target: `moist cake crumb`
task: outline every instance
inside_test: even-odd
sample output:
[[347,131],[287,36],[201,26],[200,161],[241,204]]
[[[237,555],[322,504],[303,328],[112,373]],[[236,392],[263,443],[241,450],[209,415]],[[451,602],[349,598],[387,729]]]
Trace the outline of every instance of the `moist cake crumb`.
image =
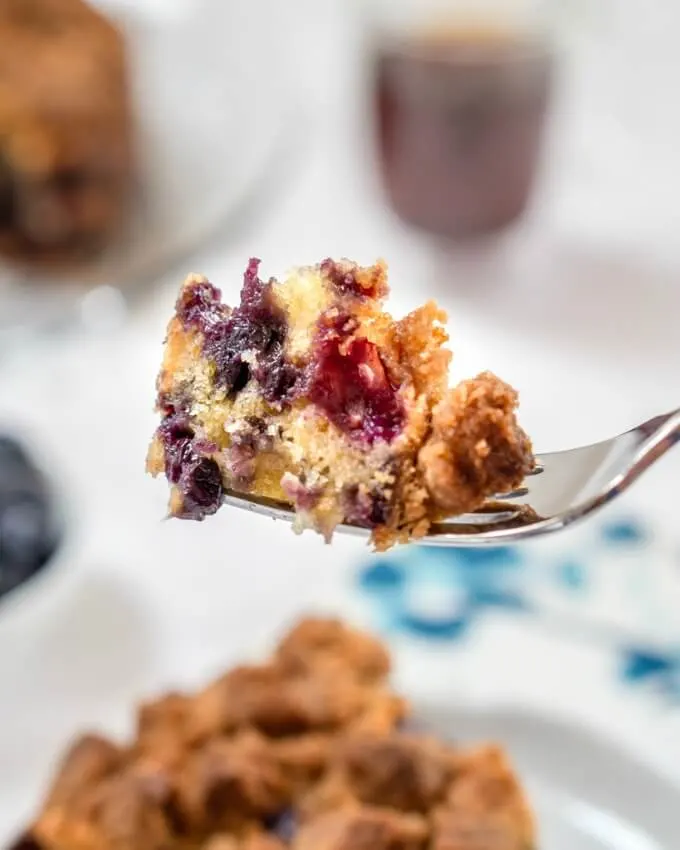
[[534,464],[530,442],[516,421],[517,393],[489,371],[449,389],[446,315],[431,301],[397,321],[382,308],[388,292],[386,264],[362,267],[346,259],[295,269],[282,280],[260,278],[260,261],[252,258],[245,271],[239,305],[232,309],[222,302],[220,291],[204,277],[192,274],[183,285],[167,333],[163,361],[157,383],[157,409],[162,417],[147,456],[147,469],[152,475],[164,474],[170,485],[170,515],[201,520],[219,510],[227,491],[281,501],[295,508],[297,531],[310,526],[329,540],[337,524],[346,523],[370,529],[377,550],[424,536],[434,521],[476,510],[495,494],[506,493],[518,486]]
[[36,819],[14,845],[14,850],[325,850],[530,850],[535,847],[534,821],[521,787],[502,749],[496,745],[460,746],[429,735],[400,731],[409,712],[406,702],[388,687],[389,656],[378,641],[338,621],[310,617],[293,628],[264,663],[233,668],[197,694],[171,692],[138,707],[135,739],[121,745],[95,734],[84,734],[67,749]]

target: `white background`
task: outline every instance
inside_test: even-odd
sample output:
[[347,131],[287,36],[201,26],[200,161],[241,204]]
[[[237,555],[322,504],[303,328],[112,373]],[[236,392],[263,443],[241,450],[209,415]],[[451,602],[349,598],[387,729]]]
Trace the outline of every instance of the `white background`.
[[[397,224],[384,209],[370,166],[369,127],[362,104],[361,14],[341,0],[288,2],[289,18],[279,57],[297,82],[292,93],[305,109],[288,131],[295,142],[261,197],[197,255],[178,264],[126,327],[100,328],[52,347],[20,351],[0,364],[0,414],[33,444],[59,483],[74,530],[55,570],[4,606],[0,620],[0,834],[10,834],[33,810],[51,763],[69,734],[88,725],[125,733],[134,699],[175,684],[198,684],[237,659],[256,651],[302,609],[319,606],[361,617],[349,594],[351,567],[365,554],[357,543],[340,539],[331,547],[264,520],[228,513],[202,525],[162,522],[166,489],[142,473],[146,444],[154,426],[153,389],[164,325],[179,281],[188,270],[206,273],[233,299],[249,255],[262,256],[265,275],[335,254],[367,262],[384,255],[390,263],[395,314],[434,296],[449,310],[456,376],[491,367],[521,390],[524,423],[540,450],[569,446],[608,435],[680,403],[680,261],[678,239],[680,184],[680,130],[678,12],[671,2],[606,2],[572,35],[554,119],[550,163],[532,214],[523,227],[489,253],[453,257]],[[413,692],[439,690],[439,698],[524,705],[576,719],[644,755],[661,771],[672,773],[680,757],[677,719],[641,698],[622,697],[608,681],[603,658],[497,625],[467,654],[425,653],[418,647],[398,645],[398,678]],[[653,558],[676,558],[676,498],[680,456],[668,457],[627,497],[627,506],[652,518],[665,544]],[[271,74],[272,62],[262,60],[253,44],[253,63]],[[238,31],[223,33],[223,49],[239,36]],[[148,5],[151,16],[168,5]]]

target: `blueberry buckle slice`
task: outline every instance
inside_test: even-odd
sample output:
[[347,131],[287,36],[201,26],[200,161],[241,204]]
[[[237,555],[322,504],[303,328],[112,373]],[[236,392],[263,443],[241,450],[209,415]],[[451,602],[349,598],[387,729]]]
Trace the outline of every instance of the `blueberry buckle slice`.
[[451,355],[446,346],[445,313],[432,301],[396,321],[382,307],[388,292],[386,263],[363,267],[351,261],[327,259],[316,265],[296,268],[281,279],[260,277],[260,260],[250,259],[245,272],[238,306],[225,305],[219,289],[202,276],[192,275],[183,284],[168,329],[157,387],[157,410],[162,418],[148,451],[147,471],[167,478],[171,491],[169,513],[178,518],[201,520],[219,510],[226,490],[286,502],[296,509],[296,529],[313,528],[329,541],[337,524],[347,522],[371,529],[374,548],[382,549],[423,536],[433,521],[479,508],[488,496],[515,488],[534,464],[530,441],[516,422],[517,392],[488,371],[450,388],[447,381]]

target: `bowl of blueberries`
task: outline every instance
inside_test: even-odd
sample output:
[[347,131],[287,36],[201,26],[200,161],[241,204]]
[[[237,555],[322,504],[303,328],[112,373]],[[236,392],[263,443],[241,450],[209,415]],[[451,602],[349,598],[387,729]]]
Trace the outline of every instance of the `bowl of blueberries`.
[[0,606],[8,595],[44,571],[52,562],[63,539],[64,523],[52,485],[30,451],[19,439],[7,434],[0,434]]

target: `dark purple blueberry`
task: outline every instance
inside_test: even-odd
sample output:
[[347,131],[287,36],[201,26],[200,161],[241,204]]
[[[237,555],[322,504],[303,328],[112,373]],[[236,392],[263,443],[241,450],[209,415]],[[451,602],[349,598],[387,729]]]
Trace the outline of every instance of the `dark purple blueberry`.
[[255,324],[241,315],[237,309],[228,320],[204,331],[204,351],[207,357],[215,363],[215,383],[230,393],[237,393],[246,386],[251,377],[250,364],[241,357],[246,351],[254,355],[266,346],[269,335],[269,328],[264,324]]
[[302,375],[301,370],[286,359],[284,355],[284,350],[287,328],[285,324],[272,327],[269,340],[258,359],[258,366],[255,374],[265,399],[273,404],[291,400],[294,396],[295,389]]
[[249,364],[246,362],[241,361],[238,365],[233,381],[231,391],[235,394],[239,392],[245,388],[251,379],[251,370]]
[[264,285],[259,276],[260,259],[251,257],[244,273],[243,284],[241,292],[241,306],[245,308],[253,308],[258,309],[262,302]]
[[383,492],[377,492],[372,495],[372,503],[369,520],[373,526],[386,524],[390,514],[390,504]]
[[[202,282],[185,289],[178,305],[177,312],[183,324],[198,328],[203,335],[204,354],[215,364],[215,380],[217,385],[233,395],[244,389],[253,377],[257,380],[266,399],[273,405],[282,405],[291,400],[297,380],[301,377],[301,371],[286,360],[285,349],[287,326],[285,316],[273,301],[271,290],[272,281],[264,282],[258,277],[259,260],[251,259],[245,272],[239,306],[231,311],[219,303],[220,292],[210,285]],[[247,361],[242,358],[246,351],[249,356]]]
[[272,405],[287,404],[296,397],[296,391],[302,376],[301,370],[282,359],[268,369],[258,369],[258,379],[261,385],[264,398]]
[[175,414],[165,418],[158,429],[157,434],[164,448],[165,468],[166,476],[171,483],[176,485],[183,498],[182,508],[176,514],[183,518],[201,519],[217,511],[222,501],[223,490],[220,471],[216,462],[210,457],[206,457],[217,448],[209,442],[197,436],[188,415]]
[[10,478],[14,477],[15,472],[19,478],[24,477],[26,472],[30,466],[30,461],[28,455],[22,445],[21,445],[12,438],[5,436],[0,436],[0,462],[2,465],[3,473],[2,477],[5,481]]
[[49,531],[48,526],[49,518],[46,503],[37,495],[24,494],[5,502],[0,511],[0,554],[5,564],[4,571],[25,569],[40,560]]
[[16,226],[17,204],[17,194],[16,174],[4,152],[0,150],[0,229],[7,229]]
[[192,451],[192,442],[194,438],[194,430],[188,416],[184,414],[171,414],[164,419],[158,429],[157,434],[164,448],[165,468],[166,476],[171,483],[175,484],[179,482],[184,466],[190,458]]
[[42,570],[49,562],[59,545],[63,532],[61,520],[48,482],[21,445],[8,437],[0,437],[0,597],[19,586]]
[[345,519],[350,523],[367,528],[373,528],[377,526],[386,524],[389,518],[390,510],[390,504],[382,491],[376,490],[370,493],[363,491],[356,485],[352,485],[345,488],[342,494],[342,503]]
[[224,320],[228,312],[228,308],[222,304],[220,290],[207,281],[194,282],[191,286],[183,288],[176,305],[176,313],[183,326],[203,331],[206,326],[212,322]]
[[220,506],[223,492],[222,487],[221,474],[217,463],[211,458],[204,457],[191,462],[185,466],[179,481],[179,486],[184,498],[185,507],[192,512],[198,510],[207,513],[214,513]]
[[350,318],[335,316],[327,320],[321,320],[314,345],[314,357],[309,373],[306,391],[310,400],[321,408],[332,422],[350,437],[372,445],[376,441],[391,441],[402,431],[404,420],[403,405],[396,387],[392,385],[376,345],[363,338],[351,338],[356,323]]

